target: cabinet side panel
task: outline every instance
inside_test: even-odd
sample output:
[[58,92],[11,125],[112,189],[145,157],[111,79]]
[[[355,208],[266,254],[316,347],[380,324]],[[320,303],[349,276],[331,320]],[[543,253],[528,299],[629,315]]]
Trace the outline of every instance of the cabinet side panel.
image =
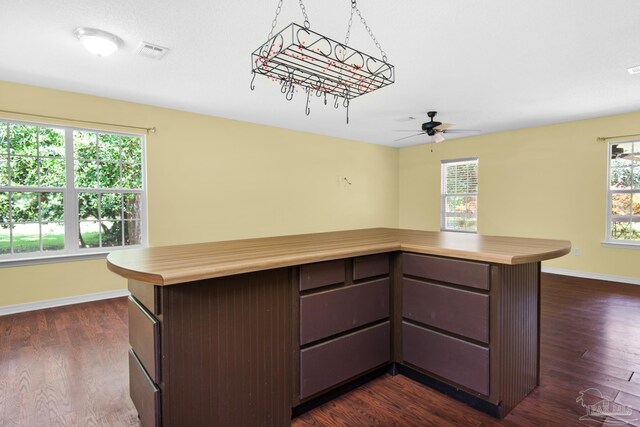
[[164,318],[162,327],[164,384],[162,385],[163,423],[168,426],[257,426],[281,426],[290,424],[291,412],[291,283],[290,269],[277,269],[163,287]]
[[493,369],[499,369],[499,388],[504,414],[508,413],[525,397],[536,387],[538,377],[539,319],[539,262],[530,264],[493,266],[494,269],[499,269],[499,274],[493,276],[501,280],[498,298],[500,316],[499,335],[499,366],[492,366]]

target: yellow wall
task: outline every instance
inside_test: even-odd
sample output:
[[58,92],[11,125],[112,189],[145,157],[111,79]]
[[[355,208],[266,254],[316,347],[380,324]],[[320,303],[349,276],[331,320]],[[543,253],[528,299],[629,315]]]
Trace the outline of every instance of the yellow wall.
[[[149,212],[149,242],[151,246],[275,235],[373,227],[396,227],[398,222],[398,153],[397,149],[223,119],[96,97],[4,82],[0,82],[0,109],[94,121],[157,127],[158,132],[147,137],[148,198]],[[6,268],[0,268],[0,306],[11,305],[126,288],[125,280],[107,271],[104,259],[87,261]],[[352,185],[338,183],[338,176],[347,176]]]
[[605,237],[606,203],[607,143],[595,141],[598,136],[621,135],[640,132],[640,113],[634,113],[454,140],[441,144],[413,146],[401,149],[399,164],[399,227],[438,231],[440,226],[439,205],[441,160],[468,157],[479,157],[479,173],[478,232],[487,235],[505,235],[544,238],[569,239],[580,252],[579,256],[570,255],[542,263],[547,267],[596,274],[640,278],[639,249],[603,248],[601,244]]
[[[160,245],[381,226],[439,230],[440,160],[474,156],[480,157],[479,233],[486,234],[570,239],[582,254],[545,262],[544,266],[588,273],[640,278],[640,270],[637,266],[638,250],[602,248],[600,242],[604,239],[606,192],[606,144],[595,141],[597,136],[637,133],[640,113],[622,115],[455,140],[443,144],[418,146],[396,149],[79,94],[0,82],[0,109],[96,121],[158,127],[158,133],[149,136],[147,147],[150,245]],[[124,280],[106,270],[104,259],[0,269],[0,306],[12,305],[126,288]],[[339,175],[348,177],[352,185],[338,182]]]

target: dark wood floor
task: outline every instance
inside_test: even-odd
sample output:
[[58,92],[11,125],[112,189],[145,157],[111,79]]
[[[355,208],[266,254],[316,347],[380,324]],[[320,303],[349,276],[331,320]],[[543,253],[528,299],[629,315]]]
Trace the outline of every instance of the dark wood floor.
[[[321,426],[564,426],[578,425],[605,426],[618,424],[640,426],[640,413],[636,408],[632,415],[611,419],[581,419],[587,411],[577,400],[581,391],[586,390],[584,401],[590,405],[600,400],[599,394],[613,402],[640,409],[640,287],[543,274],[542,309],[542,364],[541,385],[503,420],[499,421],[401,376],[380,378],[295,419],[291,425],[298,427]],[[0,317],[0,426],[138,426],[136,413],[128,397],[127,352],[128,345],[126,299],[104,301]]]
[[128,339],[126,298],[120,298],[0,317],[0,426],[16,426],[42,427],[51,426],[138,426],[137,414],[128,396],[128,364],[127,357]]

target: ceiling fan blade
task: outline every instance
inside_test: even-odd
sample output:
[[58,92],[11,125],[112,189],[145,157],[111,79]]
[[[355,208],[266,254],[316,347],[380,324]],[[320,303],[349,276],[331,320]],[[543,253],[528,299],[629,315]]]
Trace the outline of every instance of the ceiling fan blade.
[[482,132],[480,130],[472,129],[445,129],[441,131],[443,132],[441,133],[478,133]]
[[419,133],[414,135],[412,135],[398,139],[394,140],[393,142],[401,141],[402,140],[415,137],[418,136],[427,134],[424,132]]
[[398,129],[394,130],[394,132],[414,132],[415,134],[416,130],[417,129],[407,130],[396,130]]
[[441,124],[435,127],[435,129],[439,131],[443,131],[450,128],[450,127],[455,126],[454,124],[446,123],[441,123]]

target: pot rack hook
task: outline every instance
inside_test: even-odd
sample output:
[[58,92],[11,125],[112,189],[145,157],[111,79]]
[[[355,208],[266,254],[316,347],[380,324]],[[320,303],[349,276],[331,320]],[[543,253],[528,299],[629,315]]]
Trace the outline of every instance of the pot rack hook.
[[295,87],[293,83],[294,82],[290,82],[289,87],[289,89],[286,95],[286,99],[290,102],[293,98]]

